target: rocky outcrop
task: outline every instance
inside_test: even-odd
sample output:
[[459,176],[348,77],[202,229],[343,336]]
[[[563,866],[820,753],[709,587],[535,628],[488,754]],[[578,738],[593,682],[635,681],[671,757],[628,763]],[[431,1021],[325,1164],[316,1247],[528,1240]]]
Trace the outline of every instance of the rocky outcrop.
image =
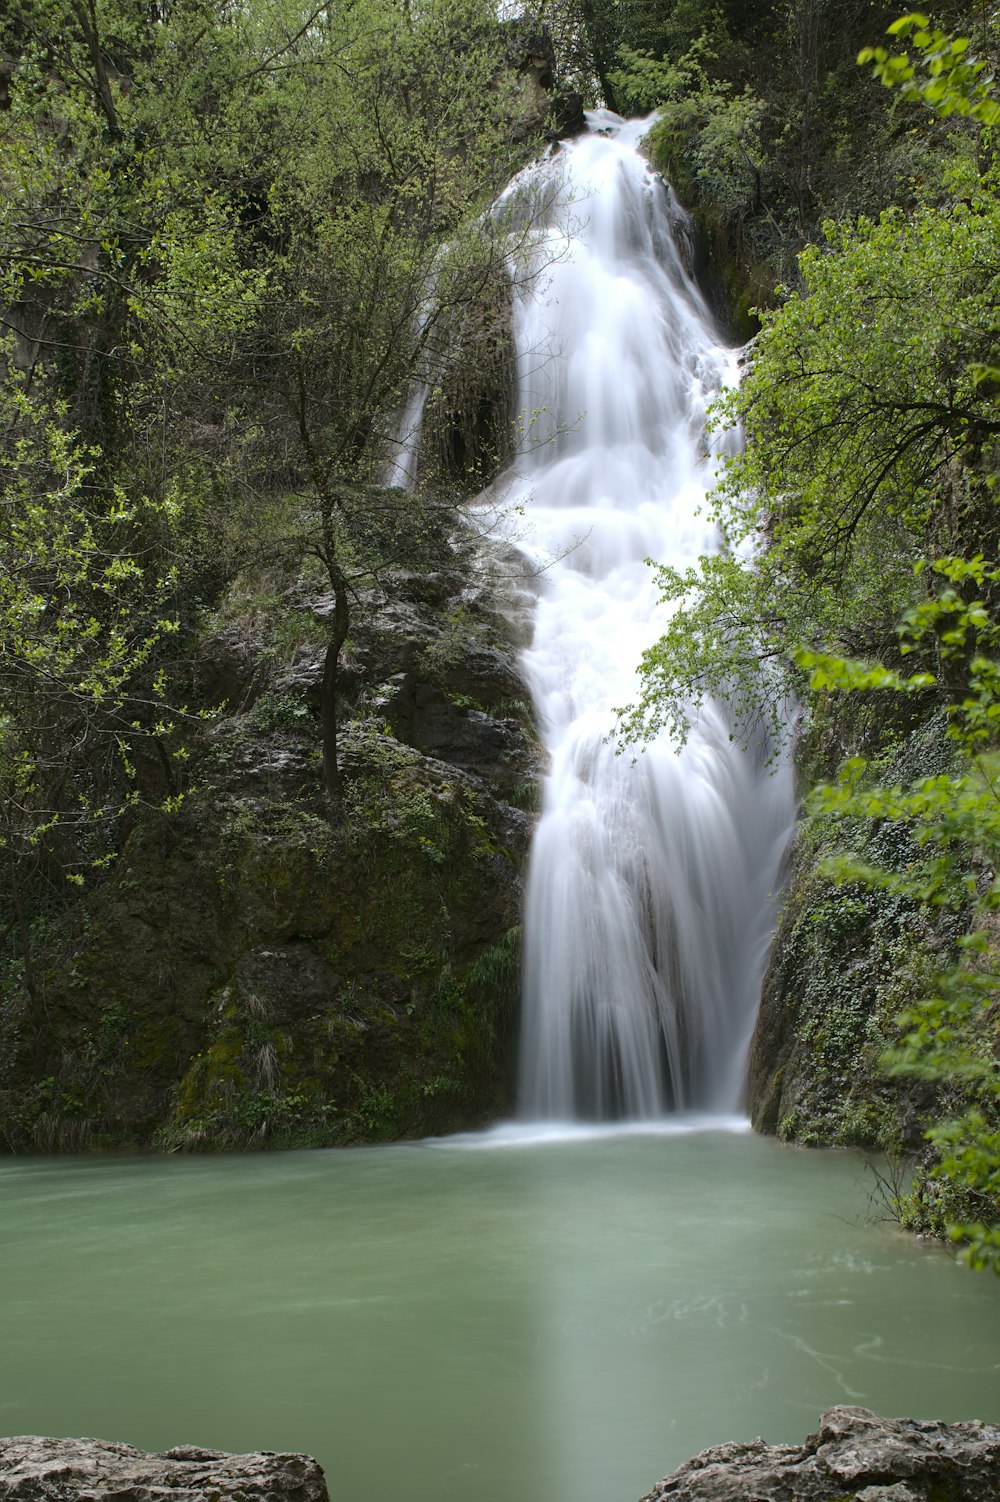
[[800,1446],[768,1445],[761,1438],[747,1444],[729,1443],[708,1449],[674,1471],[649,1492],[642,1502],[989,1502],[1000,1497],[1000,1427],[975,1421],[955,1424],[883,1418],[863,1408],[840,1406],[824,1413],[818,1430]]
[[0,1146],[43,1151],[126,1145],[184,1148],[324,1145],[430,1135],[474,1128],[509,1112],[513,1090],[522,875],[531,833],[539,754],[524,688],[516,670],[517,630],[497,603],[503,560],[492,559],[490,579],[457,539],[445,539],[436,569],[387,577],[357,605],[341,674],[343,806],[335,818],[324,805],[319,768],[319,703],[328,603],[302,576],[270,577],[248,598],[246,580],[201,644],[201,701],[220,706],[193,756],[192,788],[178,812],[142,814],[104,882],[77,908],[73,928],[53,930],[39,1011],[0,1012]]
[[[761,1439],[706,1449],[658,1483],[641,1502],[993,1502],[1000,1497],[1000,1426],[975,1421],[954,1423],[884,1418],[862,1407],[838,1406],[823,1413],[818,1430],[801,1445],[768,1445]],[[59,1439],[25,1436],[0,1440],[0,1499],[4,1502],[214,1502],[329,1502],[322,1467],[307,1455],[263,1452],[236,1455],[184,1445],[154,1455],[123,1444],[91,1439]]]
[[31,1436],[0,1439],[0,1498],[5,1502],[137,1502],[247,1502],[330,1502],[322,1468],[308,1455],[261,1452],[237,1455],[185,1445],[152,1455],[125,1444],[92,1439],[59,1439]]
[[[832,875],[827,864],[848,855],[878,869],[903,872],[924,857],[905,824],[885,821],[866,827],[809,813],[800,820],[789,858],[785,897],[765,976],[749,1064],[748,1109],[755,1129],[809,1145],[877,1146],[894,1153],[919,1148],[926,1125],[943,1113],[933,1087],[921,1080],[887,1073],[885,1052],[898,1044],[903,1028],[900,1019],[926,989],[928,972],[951,964],[966,915],[920,903],[902,891]],[[950,745],[936,721],[905,740],[884,773],[887,783],[901,785],[949,770]]]
[[749,1063],[748,1110],[756,1130],[808,1145],[878,1145],[891,1150],[921,1141],[921,1091],[914,1083],[889,1079],[880,1060],[895,1038],[895,1018],[913,997],[921,955],[941,948],[934,920],[906,898],[855,884],[839,885],[823,873],[822,858],[830,849],[817,843],[809,822],[801,826],[792,850],[786,896],[765,975]]
[[558,82],[555,51],[551,37],[546,30],[520,20],[508,23],[508,64],[521,80],[522,104],[516,115],[515,138],[528,139],[544,129],[550,139],[568,138],[583,131],[586,125],[582,96],[577,92],[562,88]]

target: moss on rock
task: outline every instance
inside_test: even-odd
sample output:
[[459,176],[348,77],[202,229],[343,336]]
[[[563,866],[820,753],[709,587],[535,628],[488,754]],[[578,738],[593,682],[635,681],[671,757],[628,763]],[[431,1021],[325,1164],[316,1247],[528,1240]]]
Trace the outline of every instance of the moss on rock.
[[[316,681],[323,657],[310,624],[294,644],[288,618],[304,612],[300,595],[268,585],[268,612],[253,609],[254,658],[240,666],[253,688],[241,708],[214,720],[198,757],[196,789],[174,815],[149,814],[138,821],[106,881],[52,931],[43,1010],[24,1003],[5,1019],[5,1069],[0,1081],[0,1141],[17,1150],[141,1144],[173,1149],[360,1142],[439,1133],[479,1126],[508,1110],[513,1085],[512,1034],[518,988],[521,879],[532,820],[511,798],[535,777],[538,751],[525,716],[505,713],[517,680],[502,618],[470,588],[467,572],[429,586],[423,577],[400,581],[394,611],[361,612],[348,682],[351,718],[342,739],[343,807],[331,821],[319,787]],[[382,687],[402,665],[414,702],[446,701],[453,721],[397,711]],[[453,617],[467,622],[465,653],[451,632],[447,654],[430,651]],[[222,613],[227,642],[236,632],[233,604]],[[484,711],[465,707],[472,693]]]
[[[921,855],[904,825],[864,824],[808,814],[800,822],[791,856],[785,900],[771,952],[750,1058],[749,1109],[756,1129],[806,1144],[875,1146],[894,1153],[917,1150],[934,1107],[933,1093],[925,1083],[888,1074],[883,1055],[900,1040],[900,1015],[924,994],[932,971],[952,962],[965,915],[923,906],[905,895],[826,875],[825,862],[848,851],[875,866],[901,871]],[[941,771],[952,753],[936,721],[917,728],[881,754],[877,774],[889,784]],[[816,748],[806,745],[803,760],[815,763]]]

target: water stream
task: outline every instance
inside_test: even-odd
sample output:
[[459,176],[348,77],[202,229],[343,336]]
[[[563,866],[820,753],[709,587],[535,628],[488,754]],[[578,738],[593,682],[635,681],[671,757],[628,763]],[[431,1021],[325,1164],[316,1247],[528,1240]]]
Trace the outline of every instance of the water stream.
[[514,305],[521,410],[527,417],[524,451],[496,488],[524,520],[522,544],[541,571],[533,640],[524,662],[550,764],[532,855],[526,905],[521,1108],[527,1118],[654,1118],[671,1109],[731,1111],[739,1105],[780,860],[792,818],[790,775],[767,766],[766,747],[743,752],[732,743],[726,706],[706,704],[681,754],[664,737],[635,758],[608,741],[616,709],[636,695],[638,658],[665,624],[647,558],[683,567],[718,545],[713,525],[700,513],[714,470],[705,434],[705,409],[735,372],[735,354],[723,345],[685,263],[689,221],[637,149],[644,126],[601,111],[590,114],[591,130],[524,175],[512,190],[543,210],[534,278],[523,279]]

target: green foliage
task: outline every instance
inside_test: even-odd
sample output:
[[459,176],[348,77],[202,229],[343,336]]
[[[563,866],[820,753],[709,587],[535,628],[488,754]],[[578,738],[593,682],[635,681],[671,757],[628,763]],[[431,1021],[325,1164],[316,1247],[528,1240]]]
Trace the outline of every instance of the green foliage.
[[[0,847],[13,861],[48,842],[56,830],[76,830],[77,838],[65,847],[66,876],[78,883],[105,855],[87,854],[79,836],[101,823],[113,825],[123,806],[136,803],[148,787],[139,763],[144,743],[155,741],[167,769],[183,760],[184,750],[172,737],[174,717],[163,661],[167,644],[179,627],[172,603],[178,576],[171,559],[172,545],[184,523],[185,498],[172,490],[158,498],[129,495],[122,486],[98,483],[100,453],[65,426],[66,406],[30,396],[25,383],[14,378],[0,402],[0,475],[5,496],[0,531],[0,780],[4,803]],[[170,775],[157,801],[174,808],[179,794]]]
[[496,1045],[503,1033],[502,1023],[509,1023],[515,1011],[520,994],[522,959],[522,926],[518,924],[508,930],[497,942],[486,949],[468,970],[465,980],[465,990],[474,1008],[480,1035],[488,1045]]
[[658,117],[647,137],[649,151],[683,196],[711,202],[717,211],[727,215],[755,202],[761,191],[761,180],[767,157],[762,131],[765,105],[749,88],[738,89],[731,80],[712,76],[711,67],[716,58],[704,37],[675,63],[625,48],[621,51],[622,68],[613,75],[616,92],[628,109],[658,108]]
[[[666,726],[680,738],[707,694],[731,700],[735,733],[748,740],[761,722],[780,736],[789,692],[822,724],[831,695],[876,700],[889,741],[940,712],[952,753],[948,766],[897,780],[878,757],[850,757],[812,793],[810,808],[840,849],[820,866],[830,895],[814,895],[811,931],[821,955],[836,955],[856,932],[871,945],[880,923],[895,912],[919,932],[962,932],[958,965],[938,953],[935,975],[924,975],[894,940],[885,951],[887,988],[864,1002],[823,982],[803,1025],[817,1051],[819,1073],[857,1069],[863,1040],[900,1075],[931,1082],[941,1118],[928,1134],[936,1157],[918,1175],[905,1212],[912,1224],[961,1241],[968,1261],[1000,1271],[1000,1075],[996,1058],[996,912],[1000,902],[1000,760],[996,752],[1000,706],[1000,572],[990,560],[1000,545],[995,489],[1000,460],[995,374],[1000,298],[1000,176],[984,155],[975,161],[958,145],[935,180],[907,209],[824,226],[824,245],[807,247],[799,258],[800,287],[764,319],[745,382],[717,406],[716,429],[742,424],[746,451],[725,462],[711,502],[724,550],[685,572],[659,567],[663,602],[673,611],[664,635],[643,659],[644,691],[620,723],[626,741]],[[891,28],[915,44],[929,78],[919,81],[910,62],[871,50],[879,77],[945,117],[954,113],[986,126],[996,122],[989,75],[963,44],[909,16]],[[788,1133],[818,1130],[798,1109],[783,1124]],[[800,928],[785,961],[809,952],[809,933]],[[894,970],[915,988],[903,1006],[893,991]],[[806,963],[796,983],[801,988],[821,967]]]
[[297,731],[307,728],[314,715],[309,706],[303,699],[287,692],[269,691],[256,701],[246,717],[247,726],[262,733]]
[[451,792],[429,788],[420,774],[420,754],[385,733],[353,726],[349,741],[353,750],[363,750],[363,769],[358,776],[349,779],[345,792],[345,816],[347,825],[361,840],[387,834],[405,846],[415,845],[431,865],[441,867],[445,861],[450,841],[450,830],[445,804]]
[[739,730],[747,741],[761,728],[779,738],[785,724],[784,705],[788,690],[786,674],[768,674],[768,663],[779,661],[784,650],[785,621],[773,604],[769,582],[735,555],[722,553],[701,559],[697,568],[679,571],[668,565],[654,565],[661,592],[659,600],[673,612],[661,638],[643,653],[641,663],[642,687],[637,702],[620,708],[617,735],[623,747],[667,731],[682,745],[698,710],[708,697],[730,698],[740,714]]
[[178,1090],[173,1117],[157,1134],[157,1146],[166,1151],[187,1151],[210,1147],[248,1147],[276,1141],[288,1145],[304,1141],[328,1141],[335,1135],[337,1111],[334,1103],[324,1099],[314,1081],[299,1081],[284,1061],[288,1046],[280,1033],[261,1019],[229,1016],[210,1046],[192,1059]]
[[882,46],[866,47],[859,54],[858,63],[873,63],[873,75],[887,88],[899,88],[902,98],[922,103],[942,118],[957,114],[987,126],[1000,125],[1000,105],[993,96],[995,78],[987,69],[986,61],[971,54],[969,37],[955,37],[933,26],[926,16],[913,12],[896,20],[887,29],[891,36],[910,40],[916,51],[916,65],[907,52],[891,54]]
[[[586,40],[591,76],[595,74],[607,104],[614,109],[636,108],[637,102],[630,75],[637,54],[659,60],[680,58],[703,39],[716,51],[724,53],[733,67],[745,66],[755,40],[766,43],[778,22],[779,7],[771,0],[751,4],[744,0],[626,0],[587,0],[577,8]],[[566,23],[560,25],[559,6],[549,2],[540,9],[544,19],[556,12],[555,32],[561,43]]]
[[[901,1015],[902,1040],[889,1057],[896,1072],[962,1086],[955,1115],[927,1133],[940,1158],[927,1177],[919,1179],[905,1209],[910,1223],[963,1242],[965,1260],[1000,1273],[1000,1067],[995,1056],[997,957],[994,915],[1000,908],[1000,761],[995,751],[1000,624],[982,596],[962,599],[956,588],[996,583],[1000,572],[979,556],[969,561],[953,558],[938,560],[933,570],[948,583],[941,595],[912,609],[900,630],[904,653],[919,651],[930,636],[945,663],[960,662],[966,679],[964,689],[948,704],[948,733],[963,757],[954,774],[922,778],[908,786],[864,785],[865,764],[848,761],[836,784],[821,785],[813,795],[814,806],[825,814],[904,829],[915,845],[915,858],[901,865],[872,864],[844,854],[827,866],[832,877],[893,893],[923,907],[972,911],[975,918],[961,942],[963,962],[938,974],[919,1003]],[[905,695],[925,673],[905,678],[879,667],[802,653],[801,666],[812,669],[811,688],[859,693],[886,688]]]
[[909,202],[915,185],[934,178],[942,144],[912,126],[912,113],[896,95],[876,87],[856,68],[856,53],[879,19],[868,0],[792,0],[782,7],[690,4],[614,7],[621,20],[617,68],[610,73],[617,108],[661,110],[648,136],[651,160],[669,178],[711,244],[712,272],[749,333],[751,304],[773,305],[776,281],[797,285],[796,252],[819,237],[824,220],[874,216],[890,202]]
[[[711,504],[727,550],[684,573],[659,567],[663,601],[675,610],[662,640],[643,657],[644,692],[624,724],[630,738],[665,723],[681,729],[702,698],[735,688],[744,736],[763,712],[773,730],[780,729],[785,693],[799,681],[787,672],[767,675],[762,696],[750,690],[760,664],[790,663],[794,648],[884,656],[895,651],[895,622],[923,590],[927,609],[948,610],[948,602],[914,566],[925,553],[945,552],[957,541],[990,548],[998,534],[991,482],[1000,431],[995,403],[973,368],[991,348],[1000,293],[994,248],[1000,233],[1000,204],[993,175],[982,179],[960,172],[965,198],[944,207],[927,205],[849,226],[827,225],[825,248],[809,248],[800,259],[804,288],[765,318],[744,384],[721,401],[714,416],[717,430],[741,422],[746,434],[746,451],[725,463]],[[912,693],[929,689],[931,681],[916,675],[908,683]]]

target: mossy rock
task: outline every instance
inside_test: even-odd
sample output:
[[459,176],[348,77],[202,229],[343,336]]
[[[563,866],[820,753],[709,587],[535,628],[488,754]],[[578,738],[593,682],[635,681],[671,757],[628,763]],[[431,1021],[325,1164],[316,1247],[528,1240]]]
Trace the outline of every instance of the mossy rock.
[[[198,787],[172,817],[151,812],[137,819],[117,862],[52,936],[43,1009],[21,1005],[9,1024],[5,1077],[0,1078],[0,1146],[69,1150],[94,1144],[202,1149],[395,1139],[478,1127],[509,1112],[512,1097],[522,881],[533,817],[507,798],[538,763],[524,704],[512,713],[513,650],[503,656],[500,617],[477,613],[464,663],[458,632],[434,667],[434,693],[475,694],[483,709],[452,705],[468,721],[451,760],[395,736],[380,707],[379,674],[402,653],[415,683],[423,681],[422,654],[391,633],[424,631],[424,601],[386,621],[373,604],[372,619],[358,621],[366,676],[350,682],[356,707],[342,734],[343,802],[331,820],[319,788],[318,725],[312,705],[313,646],[305,640],[291,673],[276,654],[266,658],[248,707],[213,722],[198,765]],[[431,591],[439,613],[466,622],[472,593],[458,569]],[[500,724],[503,737],[482,733],[473,768],[466,754],[480,727]],[[255,629],[265,634],[270,615],[257,613]]]
[[[761,1006],[751,1048],[748,1100],[754,1127],[804,1144],[878,1147],[890,1152],[917,1150],[936,1109],[933,1090],[925,1083],[889,1074],[884,1054],[901,1040],[903,1015],[925,991],[935,968],[951,961],[964,922],[962,915],[926,907],[896,892],[826,875],[824,862],[849,850],[874,865],[902,870],[921,856],[905,827],[889,824],[863,826],[814,815],[801,819],[790,860],[787,889],[763,985]],[[890,782],[940,771],[941,757],[950,754],[933,726],[920,726],[889,752],[884,774]]]

